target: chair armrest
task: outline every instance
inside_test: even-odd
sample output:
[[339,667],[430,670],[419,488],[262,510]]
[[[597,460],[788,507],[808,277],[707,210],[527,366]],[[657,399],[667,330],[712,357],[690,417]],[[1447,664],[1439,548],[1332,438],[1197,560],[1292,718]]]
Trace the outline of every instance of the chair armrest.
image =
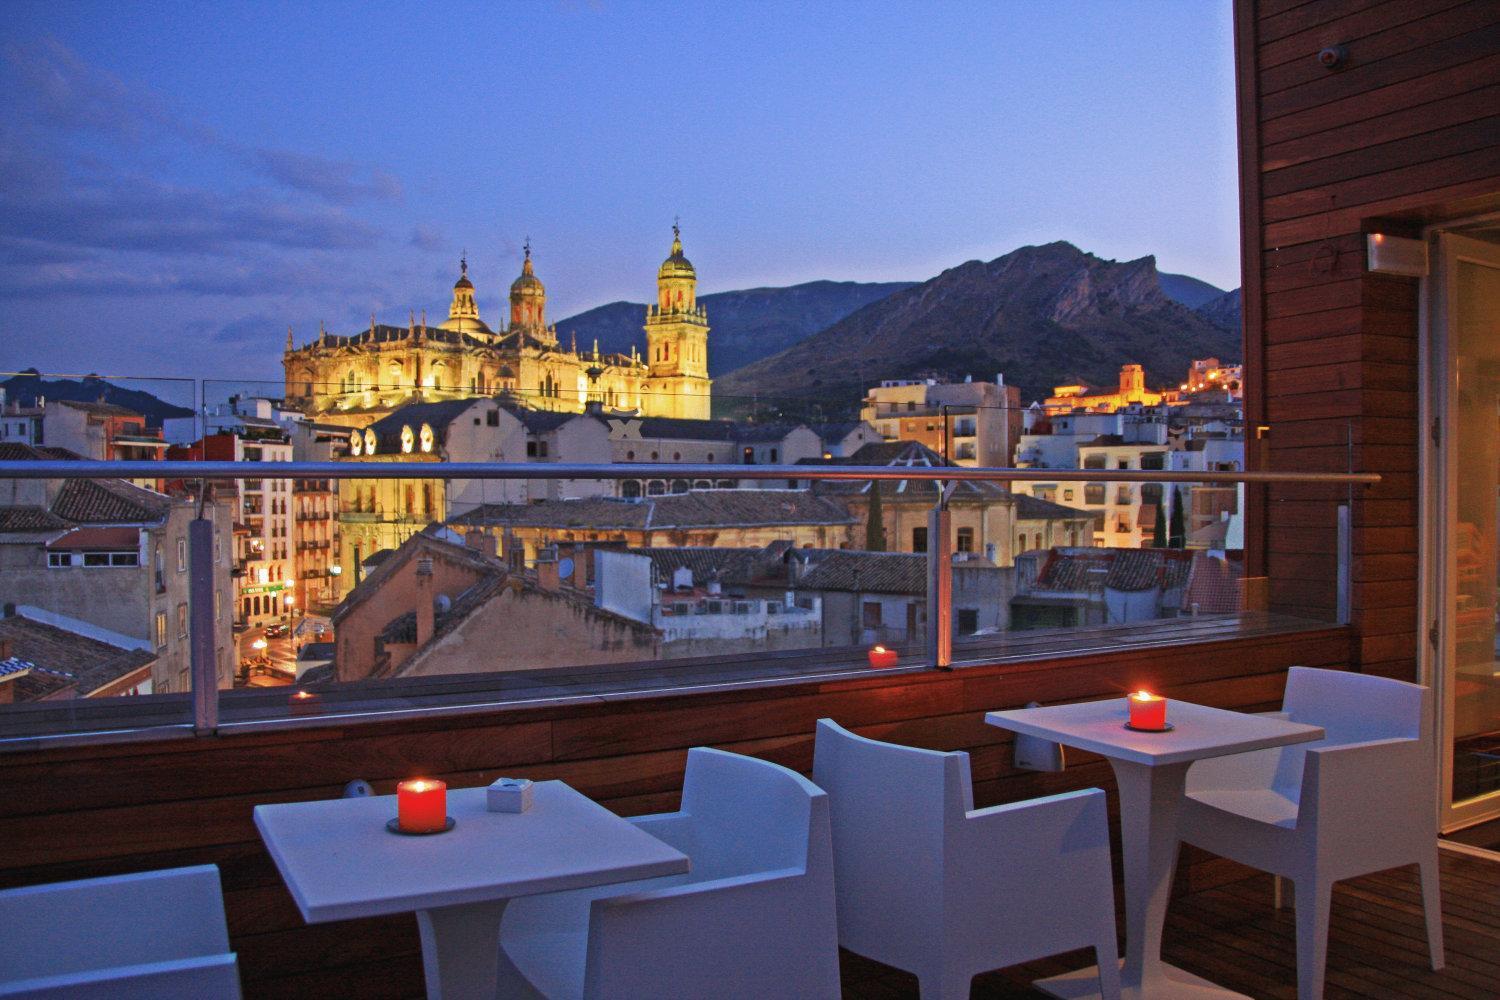
[[950,870],[960,873],[960,883],[988,893],[1028,880],[1036,866],[1080,863],[1109,878],[1109,847],[1105,793],[1096,787],[970,811],[961,825],[957,844],[959,851],[946,859]]
[[237,1000],[241,996],[235,953],[219,954],[83,971],[0,983],[0,998],[7,1000],[155,1000],[162,997],[193,997],[205,1000]]
[[687,813],[678,812],[627,817],[628,821],[636,827],[680,851],[690,854],[693,845],[691,816]]
[[796,868],[715,879],[594,900],[591,907],[585,980],[587,996],[649,996],[670,991],[681,996],[708,995],[724,987],[731,973],[741,996],[757,984],[778,979],[813,956],[812,965],[825,967],[831,973],[826,991],[809,982],[801,995],[836,996],[837,952],[832,890],[826,880],[813,881],[804,869]]
[[1394,738],[1307,749],[1298,825],[1315,824],[1320,830],[1319,840],[1329,842],[1329,833],[1366,839],[1372,830],[1381,831],[1381,838],[1388,841],[1409,834],[1423,839],[1436,836],[1436,811],[1433,803],[1434,763],[1426,754],[1427,744],[1415,738]]

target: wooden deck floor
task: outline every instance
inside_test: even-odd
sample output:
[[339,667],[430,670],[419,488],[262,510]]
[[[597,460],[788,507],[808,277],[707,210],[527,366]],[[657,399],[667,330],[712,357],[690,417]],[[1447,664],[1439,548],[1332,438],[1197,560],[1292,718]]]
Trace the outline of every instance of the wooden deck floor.
[[[1328,999],[1349,998],[1440,1000],[1500,1000],[1500,862],[1445,850],[1440,852],[1447,965],[1440,973],[1429,969],[1415,868],[1399,869],[1337,884],[1334,893],[1325,994]],[[1176,886],[1166,922],[1164,956],[1167,961],[1253,998],[1296,1000],[1294,911],[1272,908],[1270,876],[1218,859],[1194,866],[1186,884]],[[977,1000],[1045,997],[1029,985],[1032,980],[1092,964],[1091,953],[1080,952],[976,977],[971,995]],[[845,952],[842,964],[844,997],[874,1000],[903,1000],[919,996],[914,976]]]

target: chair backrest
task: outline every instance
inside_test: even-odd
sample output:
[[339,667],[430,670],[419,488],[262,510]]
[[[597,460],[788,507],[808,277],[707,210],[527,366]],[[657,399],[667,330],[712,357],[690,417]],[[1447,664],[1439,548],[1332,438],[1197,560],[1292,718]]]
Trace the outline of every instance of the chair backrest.
[[1305,752],[1312,747],[1335,746],[1392,738],[1427,740],[1431,733],[1428,688],[1403,681],[1345,671],[1292,666],[1289,671],[1282,708],[1293,722],[1322,726],[1326,734],[1324,740],[1284,748],[1273,786],[1291,798],[1300,790]]
[[928,927],[940,933],[945,834],[949,825],[960,821],[973,804],[967,754],[939,752],[877,741],[850,732],[829,719],[821,719],[817,727],[813,780],[829,793],[841,941],[857,950],[892,947],[893,915],[901,928]]
[[0,978],[8,980],[28,979],[228,953],[229,947],[218,868],[207,865],[10,889],[0,893]]
[[681,810],[690,817],[689,843],[677,845],[692,858],[691,882],[790,868],[804,868],[820,858],[810,858],[812,827],[827,809],[825,792],[794,771],[768,761],[701,746],[688,751]]

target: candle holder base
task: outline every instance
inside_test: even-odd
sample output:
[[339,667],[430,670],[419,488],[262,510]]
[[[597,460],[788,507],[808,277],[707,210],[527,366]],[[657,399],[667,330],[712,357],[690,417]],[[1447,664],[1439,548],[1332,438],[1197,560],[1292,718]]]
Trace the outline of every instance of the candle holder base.
[[453,829],[457,823],[452,816],[447,816],[445,825],[441,829],[418,831],[410,831],[402,829],[399,824],[399,818],[391,818],[386,824],[386,829],[393,834],[408,836],[424,836],[444,833]]
[[1132,723],[1127,722],[1123,724],[1123,728],[1137,732],[1154,733],[1163,733],[1172,731],[1176,727],[1171,723],[1166,723],[1160,728],[1150,728],[1133,725]]

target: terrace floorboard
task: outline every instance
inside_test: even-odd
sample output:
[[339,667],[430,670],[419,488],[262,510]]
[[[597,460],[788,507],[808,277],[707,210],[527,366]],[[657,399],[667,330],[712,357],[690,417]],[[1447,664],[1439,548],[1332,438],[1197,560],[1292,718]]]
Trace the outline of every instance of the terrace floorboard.
[[[1415,866],[1336,883],[1331,917],[1325,995],[1330,1000],[1413,998],[1417,1000],[1495,1000],[1500,997],[1500,858],[1488,859],[1444,849],[1440,855],[1447,962],[1441,973],[1429,969]],[[1169,962],[1233,990],[1264,1000],[1296,1000],[1295,913],[1291,905],[1281,910],[1273,909],[1271,876],[1228,861],[1216,859],[1181,868],[1166,920],[1163,956]],[[1033,980],[1092,964],[1092,953],[1076,952],[977,976],[971,994],[974,1000],[1033,1000],[1047,996],[1030,985]],[[846,951],[842,953],[843,996],[849,1000],[907,1000],[918,997],[916,977]]]

